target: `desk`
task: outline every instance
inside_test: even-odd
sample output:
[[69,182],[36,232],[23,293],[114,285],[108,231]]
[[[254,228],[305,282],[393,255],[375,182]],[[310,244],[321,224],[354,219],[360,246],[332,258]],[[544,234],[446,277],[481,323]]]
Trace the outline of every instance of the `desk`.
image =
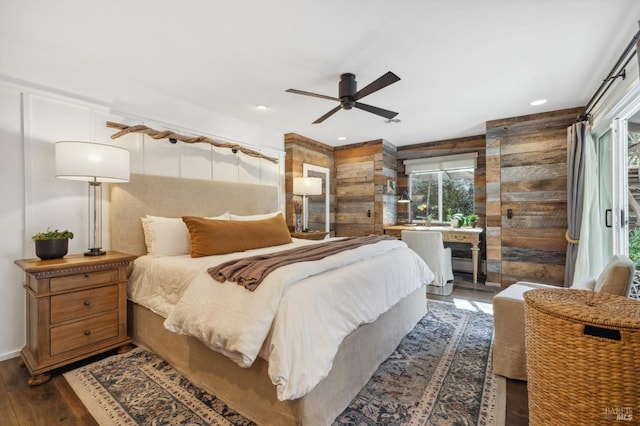
[[430,226],[395,225],[391,226],[384,226],[384,233],[401,239],[401,230],[419,230],[436,231],[441,233],[444,242],[454,242],[470,244],[470,248],[472,256],[473,272],[473,284],[477,283],[477,279],[479,263],[479,246],[480,236],[483,231],[483,228],[454,228],[443,226]]

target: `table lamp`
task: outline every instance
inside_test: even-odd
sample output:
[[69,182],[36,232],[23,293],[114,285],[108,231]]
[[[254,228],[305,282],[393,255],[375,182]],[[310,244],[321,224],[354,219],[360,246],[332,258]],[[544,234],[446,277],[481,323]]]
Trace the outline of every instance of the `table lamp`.
[[[298,178],[294,178],[293,183],[293,195],[301,195],[303,198],[303,217],[301,226],[303,231],[307,231],[308,222],[307,213],[307,195],[322,195],[322,179],[317,177],[300,177]],[[295,232],[300,232],[297,225],[296,227]],[[298,222],[296,219],[296,225]]]
[[411,200],[409,196],[407,191],[404,191],[399,198],[397,202],[403,204],[409,204],[407,207],[407,224],[410,224],[412,220],[411,218],[412,214],[411,210],[412,208],[411,204]]
[[88,225],[89,239],[89,249],[84,256],[98,256],[107,254],[102,249],[102,183],[128,182],[130,177],[130,154],[128,150],[115,146],[91,142],[73,141],[60,141],[55,143],[56,178],[84,181],[89,183],[88,207],[89,217]]

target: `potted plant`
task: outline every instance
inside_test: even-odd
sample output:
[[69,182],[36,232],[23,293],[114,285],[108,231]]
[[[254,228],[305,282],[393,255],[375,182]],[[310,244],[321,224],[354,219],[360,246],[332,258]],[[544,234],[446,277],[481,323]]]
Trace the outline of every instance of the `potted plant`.
[[460,227],[465,225],[465,216],[460,213],[457,213],[453,215],[453,216],[450,220],[450,226],[453,228],[460,228]]
[[466,218],[467,222],[471,227],[475,228],[477,224],[478,216],[474,213],[469,215]]
[[36,255],[42,260],[51,259],[59,259],[64,257],[68,251],[68,240],[73,238],[73,233],[68,230],[60,231],[57,229],[52,231],[48,228],[46,232],[42,232],[35,234],[32,238],[35,242]]

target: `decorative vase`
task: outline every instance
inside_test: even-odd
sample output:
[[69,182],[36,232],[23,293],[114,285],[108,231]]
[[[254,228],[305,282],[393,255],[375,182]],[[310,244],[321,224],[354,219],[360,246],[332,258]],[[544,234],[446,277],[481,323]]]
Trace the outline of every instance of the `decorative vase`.
[[50,240],[35,240],[35,248],[37,257],[42,260],[55,259],[61,259],[67,254],[68,250],[68,239],[54,239]]
[[477,221],[471,221],[470,224],[471,227],[474,228],[476,227],[477,223]]

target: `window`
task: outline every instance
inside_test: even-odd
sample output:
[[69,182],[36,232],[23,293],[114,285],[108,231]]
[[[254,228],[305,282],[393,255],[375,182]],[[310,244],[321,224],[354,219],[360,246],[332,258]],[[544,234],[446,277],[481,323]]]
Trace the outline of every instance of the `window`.
[[458,213],[468,215],[474,212],[474,172],[476,165],[477,153],[422,159],[405,161],[405,168],[409,176],[409,193],[411,201],[411,216],[418,220],[424,220],[430,216],[435,221],[448,221],[451,215]]

